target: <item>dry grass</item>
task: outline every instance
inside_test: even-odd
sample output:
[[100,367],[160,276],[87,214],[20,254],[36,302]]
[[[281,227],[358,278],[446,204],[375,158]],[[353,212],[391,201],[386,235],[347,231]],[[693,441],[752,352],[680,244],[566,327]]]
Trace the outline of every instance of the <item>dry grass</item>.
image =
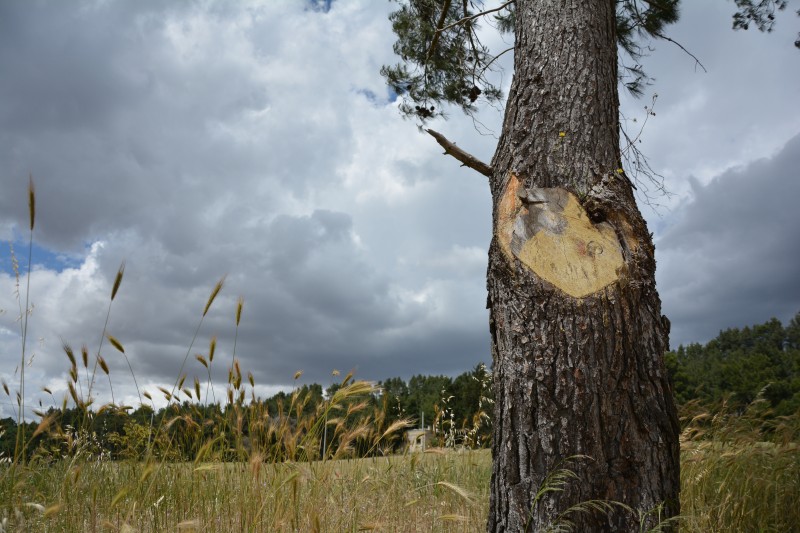
[[[21,471],[18,488],[20,501],[26,502],[10,520],[9,531],[122,531],[128,527],[135,531],[292,531],[483,532],[487,515],[491,457],[487,450],[458,452],[452,451],[398,456],[310,462],[265,463],[258,453],[247,462],[169,463],[156,464],[133,461],[97,461],[78,463],[65,460],[52,465],[30,464]],[[717,441],[692,441],[683,443],[681,531],[696,532],[793,531],[800,522],[800,450],[797,444],[752,443],[724,444]]]
[[[487,450],[299,463],[264,464],[257,455],[248,463],[162,464],[151,490],[137,483],[149,471],[147,463],[98,461],[76,465],[65,461],[47,468],[32,464],[25,468],[22,500],[43,506],[39,510],[32,506],[23,507],[13,526],[30,531],[62,531],[66,532],[121,531],[127,526],[141,532],[187,530],[224,532],[243,531],[447,531],[458,532],[483,530],[488,509],[488,481],[492,465]],[[46,518],[47,507],[53,508]]]
[[683,531],[743,531],[780,532],[797,531],[800,523],[800,413],[792,417],[772,417],[764,401],[758,399],[743,412],[732,412],[725,404],[711,413],[698,409],[696,405],[687,405],[686,427],[682,436],[682,494]]

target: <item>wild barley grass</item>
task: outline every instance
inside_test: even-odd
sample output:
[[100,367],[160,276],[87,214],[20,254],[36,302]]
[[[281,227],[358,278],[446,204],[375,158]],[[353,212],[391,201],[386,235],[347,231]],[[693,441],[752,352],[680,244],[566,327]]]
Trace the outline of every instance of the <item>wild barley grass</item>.
[[682,512],[684,516],[684,531],[797,531],[800,524],[800,412],[792,417],[773,417],[764,400],[760,396],[742,412],[736,412],[724,404],[711,412],[699,409],[697,403],[686,406],[686,426],[682,435],[682,496]]
[[712,441],[685,443],[683,450],[682,476],[682,512],[684,516],[684,531],[767,531],[782,532],[797,531],[800,526],[800,449],[795,442],[787,445],[761,442],[725,444]]
[[[470,531],[483,531],[488,510],[488,494],[491,460],[488,450],[478,450],[311,462],[263,463],[263,457],[256,453],[246,462],[162,463],[148,490],[138,483],[149,467],[143,461],[61,461],[48,465],[32,463],[23,470],[18,500],[52,510],[49,517],[30,505],[22,510],[28,530],[83,532],[121,529],[125,523],[138,531],[175,531],[180,523],[193,523],[198,531]],[[711,442],[685,442],[682,453],[682,532],[794,531],[800,520],[797,505],[800,488],[800,452],[797,445],[755,444],[727,445]]]
[[124,488],[134,486],[147,468],[144,462],[123,461],[119,462],[99,461],[77,464],[64,461],[46,468],[34,464],[27,469],[22,500],[37,503],[47,510],[49,501],[60,505],[46,518],[32,506],[24,510],[25,526],[31,530],[73,532],[119,530],[126,524],[138,531],[175,531],[179,524],[192,520],[198,531],[415,531],[482,531],[488,509],[488,480],[492,463],[487,450],[461,453],[456,452],[318,462],[264,464],[255,457],[248,463],[164,464],[150,490],[132,488],[115,500]]

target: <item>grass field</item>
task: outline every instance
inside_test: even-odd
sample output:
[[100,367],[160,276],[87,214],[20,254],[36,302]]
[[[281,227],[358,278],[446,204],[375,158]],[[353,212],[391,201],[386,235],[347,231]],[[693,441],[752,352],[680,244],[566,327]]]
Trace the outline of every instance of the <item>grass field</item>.
[[256,457],[249,463],[162,464],[157,466],[150,476],[143,476],[149,467],[143,463],[98,461],[76,465],[64,462],[44,468],[33,465],[26,469],[20,487],[25,493],[15,495],[22,503],[19,516],[13,519],[14,528],[29,531],[220,531],[475,531],[482,530],[488,510],[488,486],[491,464],[488,450],[478,451],[418,454],[402,456],[303,463],[261,464]]
[[[265,464],[255,455],[249,463],[149,463],[130,461],[61,461],[50,465],[32,464],[22,470],[15,489],[8,485],[8,471],[0,475],[2,500],[19,502],[14,509],[4,504],[6,531],[53,531],[76,532],[111,531],[264,531],[296,531],[483,532],[487,513],[491,460],[488,450],[458,452],[434,450],[425,454],[318,462]],[[726,444],[711,441],[684,443],[682,467],[682,532],[796,531],[800,520],[800,449],[797,444],[737,443]]]

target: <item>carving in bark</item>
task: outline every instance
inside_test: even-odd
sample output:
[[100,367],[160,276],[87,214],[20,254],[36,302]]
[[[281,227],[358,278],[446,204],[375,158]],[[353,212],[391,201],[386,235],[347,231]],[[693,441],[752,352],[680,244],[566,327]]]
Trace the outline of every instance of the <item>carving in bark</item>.
[[581,298],[593,293],[618,280],[623,267],[622,249],[613,227],[605,222],[593,224],[576,197],[565,189],[557,188],[540,188],[526,189],[520,185],[516,177],[512,176],[507,185],[500,204],[498,216],[498,242],[509,259],[516,258],[541,278],[571,296]]

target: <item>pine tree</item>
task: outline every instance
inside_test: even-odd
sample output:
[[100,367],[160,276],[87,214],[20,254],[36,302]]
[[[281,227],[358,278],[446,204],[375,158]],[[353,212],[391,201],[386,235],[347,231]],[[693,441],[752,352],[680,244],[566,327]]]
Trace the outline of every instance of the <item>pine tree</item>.
[[[482,12],[483,3],[470,0],[407,0],[390,16],[398,39],[394,49],[403,61],[382,71],[401,100],[401,112],[423,121],[442,114],[444,105],[454,105],[471,115],[479,99],[497,103],[503,95],[488,76],[504,51],[492,52],[480,42],[476,24],[487,17],[502,31],[514,31],[514,77],[507,100],[502,133],[491,165],[479,161],[433,130],[428,130],[451,156],[488,177],[493,201],[493,231],[487,278],[494,379],[493,471],[488,531],[538,531],[569,519],[577,531],[632,531],[679,514],[679,427],[663,357],[668,347],[669,321],[663,316],[655,282],[655,259],[651,236],[636,204],[632,184],[622,167],[617,84],[619,79],[636,94],[648,80],[638,63],[642,39],[664,37],[663,28],[678,19],[678,0],[516,0]],[[620,502],[599,512],[568,512],[577,504],[598,500]],[[542,491],[565,466],[576,476],[563,478],[560,490]],[[618,62],[618,46],[625,52],[628,63]]]
[[[654,279],[655,267],[653,241],[635,202],[633,181],[655,175],[625,134],[628,147],[621,153],[617,83],[638,96],[650,81],[639,62],[654,38],[673,42],[663,30],[678,19],[678,0],[507,0],[487,9],[481,0],[397,0],[400,8],[389,16],[398,39],[394,49],[402,61],[381,71],[400,99],[400,112],[424,123],[453,106],[472,116],[480,103],[500,103],[504,96],[491,77],[501,56],[513,51],[515,76],[507,99],[502,133],[491,165],[482,162],[430,128],[426,130],[453,158],[488,177],[493,201],[493,239],[489,253],[488,285],[495,389],[494,462],[489,523],[489,531],[537,530],[558,522],[573,505],[593,499],[625,503],[607,513],[570,515],[577,530],[632,530],[674,517],[679,511],[679,456],[677,418],[662,356],[668,346],[669,321],[662,314]],[[771,31],[787,0],[734,0],[733,29]],[[479,40],[478,23],[487,20],[500,31],[514,34],[514,46],[493,52]],[[557,491],[539,492],[555,470],[577,455],[585,459],[570,463],[577,477]]]

